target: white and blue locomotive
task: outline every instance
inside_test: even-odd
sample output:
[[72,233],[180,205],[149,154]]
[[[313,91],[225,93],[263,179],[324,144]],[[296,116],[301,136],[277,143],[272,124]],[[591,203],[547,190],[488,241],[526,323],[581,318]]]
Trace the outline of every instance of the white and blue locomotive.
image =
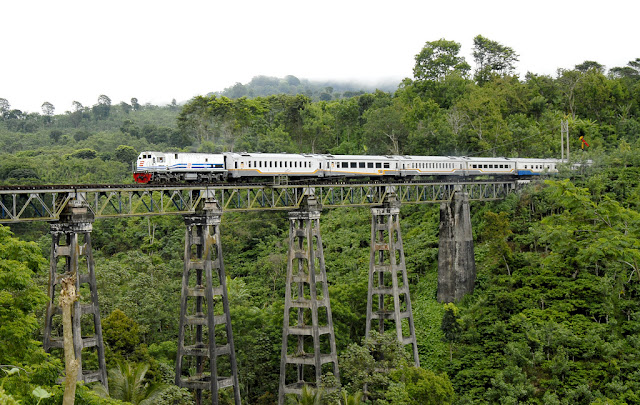
[[292,178],[401,178],[451,176],[531,176],[557,172],[559,164],[564,162],[559,159],[504,158],[417,156],[401,156],[391,155],[385,156],[266,153],[223,153],[219,154],[146,151],[139,154],[134,171],[134,180],[139,183],[192,182],[210,182],[239,179],[285,176]]

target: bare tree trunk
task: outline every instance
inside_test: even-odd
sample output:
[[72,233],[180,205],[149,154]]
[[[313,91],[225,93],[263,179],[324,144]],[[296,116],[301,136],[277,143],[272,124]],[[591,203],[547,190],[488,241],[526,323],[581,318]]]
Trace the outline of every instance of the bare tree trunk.
[[75,286],[75,276],[67,276],[62,281],[62,289],[59,300],[62,310],[63,332],[64,351],[65,363],[65,387],[63,399],[63,405],[73,405],[75,401],[75,395],[77,380],[78,368],[78,362],[75,356],[73,339],[72,316],[72,307],[77,298]]

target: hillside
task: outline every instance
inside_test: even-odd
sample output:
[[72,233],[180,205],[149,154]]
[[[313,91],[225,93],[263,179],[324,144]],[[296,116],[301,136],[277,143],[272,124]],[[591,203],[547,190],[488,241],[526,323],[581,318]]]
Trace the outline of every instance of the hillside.
[[291,74],[282,78],[263,76],[256,76],[249,82],[245,84],[237,83],[221,92],[215,92],[207,94],[208,96],[212,95],[223,96],[233,99],[244,97],[252,98],[259,97],[266,97],[279,94],[296,95],[303,95],[309,98],[313,101],[327,101],[353,97],[368,93],[372,93],[378,90],[386,92],[394,92],[400,83],[389,81],[372,84],[368,84],[353,82],[323,81],[313,81],[306,79],[299,79]]
[[[0,101],[0,184],[131,183],[131,163],[142,150],[302,152],[326,153],[559,157],[560,120],[568,119],[572,155],[593,160],[593,165],[578,176],[553,178],[533,185],[501,202],[471,205],[478,277],[474,294],[448,306],[436,302],[438,222],[438,206],[402,206],[402,228],[422,369],[408,367],[402,353],[386,345],[386,374],[363,342],[371,227],[369,209],[338,209],[322,211],[321,228],[343,387],[352,395],[367,381],[371,403],[380,404],[625,404],[640,403],[640,213],[640,63],[607,70],[593,61],[558,71],[556,78],[532,73],[523,78],[513,76],[509,58],[472,73],[453,42],[441,40],[427,43],[416,59],[413,78],[404,80],[397,89],[356,94],[335,85],[330,99],[298,91],[304,80],[263,78],[220,93],[196,97],[183,106],[113,105],[101,96],[95,105],[64,114],[23,114]],[[172,382],[176,351],[185,227],[179,216],[96,221],[92,235],[108,367],[124,364],[149,364],[148,383]],[[225,213],[222,224],[224,259],[229,282],[231,313],[244,404],[271,404],[277,399],[288,232],[286,212]],[[46,223],[0,227],[0,342],[0,402],[9,400],[7,394],[26,403],[37,403],[33,391],[38,385],[55,395],[39,404],[61,403],[62,390],[55,382],[63,367],[60,358],[43,354],[41,343],[51,237]],[[190,392],[167,387],[157,404],[194,403]],[[78,390],[77,403],[112,403],[83,386]],[[8,375],[7,365],[14,365],[27,372]],[[82,360],[94,365],[96,356],[87,355]],[[591,145],[582,149],[580,135]],[[453,58],[439,58],[445,50]],[[502,55],[488,55],[493,62]]]

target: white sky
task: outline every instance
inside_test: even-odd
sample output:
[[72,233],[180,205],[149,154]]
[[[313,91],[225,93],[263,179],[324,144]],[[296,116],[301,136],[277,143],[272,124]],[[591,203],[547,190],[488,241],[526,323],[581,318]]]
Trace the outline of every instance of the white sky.
[[411,77],[415,56],[426,42],[443,38],[462,43],[462,55],[473,66],[472,50],[473,38],[479,34],[512,48],[520,55],[517,67],[522,76],[528,71],[555,76],[556,68],[571,68],[586,60],[594,60],[608,67],[622,66],[640,56],[640,2],[636,0],[544,0],[530,1],[506,0],[386,0],[321,0],[173,0],[6,0],[0,7],[0,98],[6,98],[14,109],[41,113],[41,104],[49,100],[56,108],[56,114],[71,109],[74,99],[86,106],[94,105],[101,94],[109,96],[114,104],[136,97],[140,103],[165,104],[174,98],[180,103],[196,95],[221,90],[237,82],[246,83],[255,75],[282,76],[290,74],[299,78],[378,81]]

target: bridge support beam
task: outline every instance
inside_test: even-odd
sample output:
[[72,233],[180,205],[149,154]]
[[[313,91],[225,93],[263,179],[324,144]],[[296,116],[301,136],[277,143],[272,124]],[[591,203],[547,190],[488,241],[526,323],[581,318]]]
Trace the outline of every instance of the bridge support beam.
[[304,385],[319,387],[322,375],[330,370],[339,382],[339,373],[334,333],[325,266],[319,219],[321,207],[313,196],[306,196],[300,209],[289,213],[289,246],[283,328],[279,392],[279,405],[285,404],[285,394],[301,394]]
[[[52,349],[63,349],[61,318],[61,308],[56,302],[56,295],[60,296],[61,280],[66,277],[74,277],[76,291],[79,292],[82,286],[88,285],[89,294],[81,294],[72,307],[72,331],[75,356],[79,366],[77,379],[86,383],[99,381],[108,389],[107,374],[94,265],[91,243],[91,234],[94,217],[86,205],[77,200],[71,200],[60,216],[59,221],[51,224],[52,242],[50,260],[50,274],[48,286],[49,301],[46,309],[43,348],[48,352]],[[83,370],[82,364],[83,350],[88,348],[97,351],[98,370]],[[85,315],[90,316],[89,324],[93,324],[93,331],[80,329]]]
[[395,328],[398,341],[405,345],[411,345],[415,367],[420,367],[411,303],[400,225],[400,204],[397,200],[395,194],[388,194],[382,206],[372,208],[370,265],[369,270],[368,292],[366,326],[366,336],[369,337],[372,327],[382,334],[386,328]]
[[[198,213],[184,216],[187,229],[185,239],[185,252],[181,299],[180,319],[175,382],[178,386],[196,390],[196,403],[202,404],[202,390],[211,390],[211,404],[217,405],[219,390],[233,386],[235,405],[241,404],[236,358],[232,331],[227,288],[221,247],[220,228],[222,211],[214,198],[208,198]],[[189,368],[195,369],[195,375],[189,375]],[[223,371],[227,376],[219,376]],[[189,346],[186,341],[194,343]]]
[[440,210],[440,216],[438,266],[438,283],[437,298],[439,302],[452,302],[460,300],[464,295],[472,293],[475,285],[476,271],[472,230],[471,224],[468,194],[457,190],[450,202],[441,203]]

